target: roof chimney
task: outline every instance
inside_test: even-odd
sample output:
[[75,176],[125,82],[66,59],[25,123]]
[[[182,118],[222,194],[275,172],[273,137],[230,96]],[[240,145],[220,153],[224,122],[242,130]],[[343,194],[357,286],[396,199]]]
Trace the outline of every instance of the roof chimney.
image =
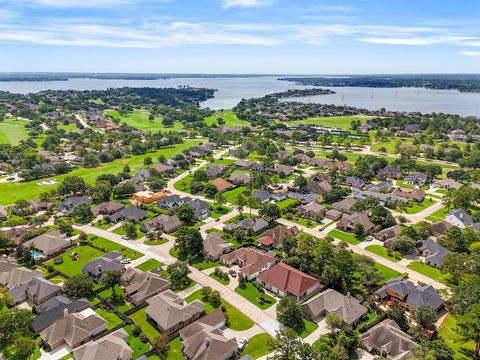
[[63,313],[64,317],[67,317],[69,315],[69,311],[68,308],[64,308]]

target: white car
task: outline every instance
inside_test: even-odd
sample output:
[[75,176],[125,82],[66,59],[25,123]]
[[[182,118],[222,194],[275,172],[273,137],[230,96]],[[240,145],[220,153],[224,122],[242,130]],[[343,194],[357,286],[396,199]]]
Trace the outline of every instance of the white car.
[[128,235],[124,235],[120,237],[125,240],[129,240],[129,236]]
[[365,239],[365,241],[373,241],[374,240],[373,236],[367,236]]
[[238,349],[241,350],[247,345],[248,341],[248,339],[244,337],[243,337],[238,340]]
[[123,259],[120,261],[120,264],[129,264],[131,263],[131,259],[127,258]]

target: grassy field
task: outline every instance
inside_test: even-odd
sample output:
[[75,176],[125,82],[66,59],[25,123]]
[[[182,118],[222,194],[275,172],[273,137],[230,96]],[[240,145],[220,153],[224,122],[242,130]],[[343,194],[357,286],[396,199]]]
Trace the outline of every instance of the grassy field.
[[106,111],[106,114],[109,115],[123,123],[123,122],[130,126],[134,127],[140,130],[146,130],[151,132],[166,131],[176,131],[180,130],[184,128],[183,124],[179,122],[175,122],[173,126],[169,127],[162,124],[162,117],[158,116],[152,121],[149,120],[150,111],[142,109],[136,109],[124,116],[119,114],[117,111],[113,110]]
[[465,342],[461,336],[456,330],[457,326],[457,322],[455,316],[449,315],[439,330],[438,334],[444,339],[448,346],[454,350],[455,354],[455,359],[463,360],[472,359],[474,358],[475,345],[473,341]]
[[351,122],[354,120],[361,120],[362,124],[366,122],[373,117],[369,116],[332,116],[330,117],[311,117],[303,120],[286,122],[288,125],[293,126],[299,124],[305,124],[318,125],[328,127],[333,127],[343,129],[351,129]]
[[431,206],[437,202],[430,198],[426,198],[421,202],[414,202],[412,206],[405,209],[405,213],[410,214],[415,214]]
[[340,240],[341,240],[345,241],[354,245],[359,245],[362,241],[352,234],[346,233],[342,231],[334,229],[335,230],[331,230],[328,234]]
[[443,208],[426,217],[427,220],[434,222],[442,221],[445,220],[446,216],[448,213],[447,209],[445,208]]
[[0,144],[6,144],[6,143],[14,145],[18,145],[21,140],[26,140],[28,137],[27,128],[26,130],[25,125],[29,122],[25,120],[17,120],[13,118],[5,118],[3,122],[0,122]]
[[[263,310],[264,310],[276,303],[275,299],[269,295],[265,293],[261,294],[257,289],[251,282],[247,282],[245,288],[243,289],[239,287],[236,288],[235,291],[248,300]],[[261,303],[256,299],[261,295],[263,295],[263,297],[270,300],[270,303]]]
[[390,252],[382,246],[380,245],[371,245],[364,248],[369,251],[385,258],[392,261],[397,262],[401,260],[403,256],[399,253],[395,251]]
[[243,193],[247,188],[244,186],[240,186],[236,188],[225,192],[223,194],[225,198],[226,202],[234,204],[236,203],[236,201],[238,194]]
[[257,359],[266,355],[270,353],[269,346],[269,342],[273,339],[270,335],[266,333],[262,333],[254,336],[249,340],[249,342],[240,355],[244,356],[248,354],[254,359]]
[[130,317],[136,325],[140,326],[142,330],[145,334],[150,340],[154,341],[156,337],[160,334],[159,330],[152,324],[147,320],[146,315],[146,308],[143,308],[138,311],[129,316]]
[[[227,327],[235,331],[242,331],[246,330],[250,328],[254,325],[253,321],[240,311],[229,303],[222,299],[222,304],[225,308],[226,315],[228,322]],[[186,302],[189,303],[195,300],[199,300],[205,303],[205,311],[207,314],[212,312],[216,309],[209,304],[204,302],[202,298],[201,290],[197,290],[186,298],[185,299]]]
[[[143,159],[149,155],[152,159],[157,159],[160,155],[164,155],[167,159],[185,150],[204,141],[200,139],[190,139],[173,147],[151,152],[143,155],[133,156],[129,158],[121,159],[109,163],[105,163],[95,168],[85,168],[81,167],[67,174],[62,175],[50,178],[47,180],[55,180],[60,183],[66,176],[77,176],[82,177],[88,184],[93,184],[99,175],[110,173],[117,174],[123,170],[124,165],[129,165],[133,173],[143,167]],[[41,186],[36,184],[42,180],[35,180],[37,181],[24,182],[0,183],[0,204],[8,205],[14,203],[16,200],[23,199],[29,200],[38,198],[41,193],[45,192],[57,187],[59,185],[47,185]]]
[[[82,268],[84,264],[105,254],[101,251],[89,246],[79,246],[69,250],[60,256],[63,258],[63,263],[56,265],[54,263],[54,259],[49,260],[47,264],[52,266],[59,271],[69,276],[73,276],[78,275],[82,273]],[[73,252],[77,252],[78,260],[75,260],[69,255]]]
[[156,269],[156,268],[161,267],[164,265],[163,263],[155,259],[150,259],[136,266],[136,268],[145,272]]
[[224,126],[246,126],[250,125],[248,122],[238,119],[232,110],[221,110],[223,111],[218,111],[213,114],[213,115],[206,118],[205,119],[205,123],[209,126],[213,124],[217,124],[217,120],[218,118],[222,118],[225,122]]
[[443,273],[438,269],[423,263],[419,261],[414,261],[407,265],[407,267],[420,273],[444,284],[449,285],[450,275],[448,274]]
[[90,237],[92,243],[107,250],[107,252],[113,251],[117,251],[122,253],[125,258],[129,258],[133,260],[140,258],[143,254],[132,249],[121,245],[104,238],[98,237]]

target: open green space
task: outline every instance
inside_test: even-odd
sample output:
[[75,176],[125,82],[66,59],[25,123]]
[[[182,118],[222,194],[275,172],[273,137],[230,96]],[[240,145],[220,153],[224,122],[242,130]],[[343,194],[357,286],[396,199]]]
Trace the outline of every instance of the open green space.
[[[246,330],[250,328],[254,325],[253,321],[240,311],[229,303],[222,299],[222,304],[225,309],[225,315],[227,319],[227,327],[235,331],[242,331]],[[188,303],[197,300],[204,302],[205,306],[205,311],[207,314],[212,312],[216,309],[208,303],[203,301],[202,294],[200,289],[189,295],[185,300]]]
[[19,120],[12,118],[6,117],[4,121],[0,122],[0,144],[5,144],[18,145],[21,140],[25,140],[28,138],[28,134],[27,130],[24,125],[28,124],[28,120]]
[[113,110],[109,110],[105,112],[107,115],[111,116],[115,119],[119,120],[120,123],[125,123],[128,125],[140,130],[146,130],[151,132],[166,131],[177,131],[185,128],[181,122],[175,122],[173,126],[165,126],[162,122],[162,117],[160,116],[155,117],[154,120],[150,121],[149,118],[150,111],[143,109],[135,109],[126,115],[122,115],[118,113],[118,111]]
[[107,329],[109,330],[117,326],[123,322],[123,320],[117,315],[113,312],[107,311],[101,308],[96,308],[95,312],[107,321]]
[[383,257],[389,260],[396,262],[400,261],[402,259],[402,255],[398,252],[394,251],[390,251],[384,248],[383,246],[379,245],[370,245],[366,247],[365,248],[365,249],[373,253]]
[[269,344],[272,338],[269,334],[265,333],[261,333],[256,335],[251,338],[246,346],[241,353],[242,356],[249,355],[254,359],[260,358],[270,353]]
[[455,359],[464,360],[470,359],[474,359],[475,342],[471,341],[466,342],[458,332],[457,329],[457,321],[455,317],[450,314],[439,329],[438,334],[444,339],[447,344],[455,353]]
[[220,118],[224,120],[225,122],[224,126],[249,126],[250,124],[246,121],[245,121],[238,119],[232,110],[223,110],[215,112],[212,116],[210,116],[205,118],[204,120],[207,125],[210,126],[213,124],[217,124],[218,125],[217,119]]
[[80,167],[67,174],[60,175],[55,177],[27,182],[20,182],[0,183],[0,204],[6,205],[11,204],[20,199],[30,200],[38,198],[41,193],[45,192],[57,187],[57,184],[51,185],[37,185],[37,183],[43,180],[55,180],[60,183],[66,176],[77,176],[82,177],[88,184],[93,184],[99,175],[111,173],[116,174],[122,172],[124,165],[129,165],[131,169],[132,173],[143,167],[143,159],[149,155],[152,159],[157,159],[160,155],[164,155],[167,159],[183,151],[204,141],[200,139],[187,139],[182,144],[141,155],[132,156],[128,158],[120,159],[107,163],[103,163],[95,168],[86,168]]
[[442,221],[445,220],[446,217],[449,211],[448,212],[447,208],[443,207],[425,218],[428,220],[434,222]]
[[436,201],[430,198],[426,198],[421,202],[414,202],[413,201],[412,206],[406,208],[405,211],[406,214],[415,214],[431,206],[436,203]]
[[184,360],[185,358],[182,352],[182,344],[181,339],[178,335],[177,337],[170,341],[167,345],[166,359],[169,360]]
[[354,119],[355,121],[360,120],[362,124],[366,123],[368,120],[374,118],[371,116],[332,116],[330,117],[312,117],[302,120],[286,122],[288,125],[293,126],[301,124],[307,124],[323,126],[328,127],[333,127],[343,129],[351,129],[351,123]]
[[146,313],[146,308],[143,308],[130,315],[130,317],[136,325],[140,326],[140,327],[145,334],[150,340],[154,341],[160,334],[159,330],[149,321],[147,320]]
[[150,259],[136,266],[136,268],[145,272],[153,270],[164,265],[163,263],[155,259]]
[[[249,301],[257,306],[263,310],[267,309],[277,302],[272,296],[265,293],[260,293],[256,287],[250,282],[247,282],[244,288],[238,287],[234,290]],[[260,301],[260,295],[264,299],[268,301]]]
[[355,236],[356,235],[351,234],[335,229],[333,229],[327,234],[334,237],[340,240],[356,245],[360,244],[363,241]]
[[223,194],[227,203],[230,203],[235,204],[236,202],[236,200],[239,194],[243,193],[247,188],[244,186],[240,186],[231,190],[225,191]]
[[133,325],[128,325],[124,327],[125,330],[128,334],[127,342],[133,351],[132,358],[135,359],[139,357],[149,350],[150,349],[150,345],[147,341],[146,343],[142,342],[138,336],[133,335]]
[[447,285],[450,285],[450,275],[447,273],[442,273],[441,270],[428,265],[423,263],[419,261],[414,261],[407,265],[407,267],[435,280]]
[[104,238],[96,236],[90,236],[89,236],[91,243],[102,248],[106,249],[107,252],[113,251],[117,251],[122,253],[125,258],[129,258],[133,260],[137,259],[144,255],[144,254],[132,249]]
[[212,205],[210,215],[211,218],[216,219],[224,215],[228,214],[231,210],[229,207],[225,206]]
[[[82,245],[68,250],[60,256],[64,261],[60,264],[54,264],[54,259],[49,260],[46,264],[51,265],[57,270],[71,277],[78,275],[82,273],[82,268],[84,264],[96,258],[104,255],[103,252],[90,246],[86,245]],[[76,256],[72,256],[70,255],[76,252]]]

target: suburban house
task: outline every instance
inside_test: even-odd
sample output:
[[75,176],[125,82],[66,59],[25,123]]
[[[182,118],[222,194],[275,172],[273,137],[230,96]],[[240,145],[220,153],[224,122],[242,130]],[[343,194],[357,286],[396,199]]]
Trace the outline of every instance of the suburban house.
[[163,333],[169,335],[177,331],[190,324],[202,316],[204,312],[204,305],[200,300],[195,300],[191,303],[185,304],[182,298],[171,290],[167,290],[147,300],[148,305],[146,309],[147,319],[151,320]]
[[262,285],[266,289],[281,297],[287,296],[292,296],[296,297],[298,301],[303,301],[321,288],[320,282],[315,278],[288,265],[280,262],[274,265],[268,269],[262,272],[257,276],[256,281]]
[[266,190],[260,189],[262,190],[258,190],[253,193],[253,197],[261,203],[265,203],[269,201],[270,201],[271,197],[272,194]]
[[319,215],[324,216],[326,211],[326,208],[315,201],[314,201],[305,205],[301,205],[297,207],[298,212],[305,217],[311,219],[315,219]]
[[34,304],[38,305],[53,298],[62,292],[62,287],[58,285],[54,284],[42,277],[37,277],[8,290],[13,299],[16,304],[20,304],[26,301],[30,304]]
[[326,218],[334,221],[338,221],[342,218],[343,214],[343,213],[339,211],[334,209],[331,209],[326,212]]
[[385,168],[379,171],[379,173],[383,175],[388,179],[401,179],[403,176],[402,170],[401,169],[396,167],[386,166]]
[[376,352],[383,356],[393,360],[405,360],[414,356],[413,351],[418,345],[413,340],[411,336],[402,331],[395,321],[391,319],[385,319],[365,332],[361,336],[361,344],[368,352]]
[[206,169],[205,171],[207,175],[210,179],[213,179],[219,177],[227,168],[227,166],[223,164],[209,164]]
[[32,245],[34,250],[43,256],[48,256],[53,255],[59,253],[63,251],[70,246],[71,243],[69,239],[67,239],[65,234],[55,230],[56,231],[50,231],[40,235],[22,244],[26,248],[30,248]]
[[234,164],[237,168],[245,170],[248,170],[252,168],[256,163],[255,161],[246,159],[238,159]]
[[424,173],[420,172],[416,172],[416,173],[409,174],[405,180],[405,183],[413,186],[417,186],[419,187],[425,185],[425,184],[427,180],[427,175]]
[[363,187],[365,183],[363,179],[356,176],[347,176],[345,180],[345,184],[351,187],[360,188],[362,188]]
[[445,221],[441,221],[435,222],[431,224],[434,235],[436,237],[442,236],[445,232],[448,229],[452,227],[452,225],[448,222],[444,220]]
[[157,200],[157,205],[161,208],[166,210],[175,209],[182,205],[192,201],[192,198],[188,197],[182,197],[176,194],[171,194],[173,195],[169,195],[158,201]]
[[83,203],[90,205],[92,201],[92,199],[86,197],[82,197],[74,196],[64,200],[62,203],[60,203],[57,209],[61,212],[71,212],[74,208],[76,206]]
[[122,273],[125,269],[124,265],[119,262],[123,259],[123,255],[117,251],[112,251],[108,253],[91,261],[84,264],[82,268],[83,273],[90,276],[94,279],[98,281],[102,279],[106,272],[111,271],[118,271]]
[[2,274],[8,272],[13,269],[16,268],[17,264],[16,260],[12,258],[0,258],[0,274]]
[[423,200],[425,197],[425,192],[421,189],[414,189],[402,187],[398,187],[398,188],[394,190],[393,195],[403,198],[405,198],[419,202]]
[[347,197],[342,200],[334,203],[332,205],[332,209],[336,210],[342,213],[347,214],[351,213],[351,209],[352,207],[357,201],[355,198],[351,197]]
[[406,198],[397,196],[392,193],[379,192],[368,190],[364,190],[352,189],[352,195],[356,200],[361,201],[365,200],[370,197],[375,197],[382,205],[386,205],[389,201],[398,204],[402,202],[406,202],[409,200]]
[[249,175],[241,172],[236,172],[232,174],[229,176],[228,181],[236,185],[244,185],[249,184],[251,180]]
[[59,319],[65,316],[66,313],[71,313],[80,312],[90,307],[90,302],[86,299],[72,300],[65,296],[61,295],[58,295],[44,302],[36,307],[36,311],[38,315],[34,317],[31,327],[34,332],[39,333]]
[[136,306],[143,304],[148,299],[171,288],[171,283],[166,278],[151,272],[144,272],[135,268],[130,267],[123,273],[120,280],[121,284],[124,288],[127,299]]
[[314,321],[320,317],[332,313],[338,316],[346,324],[350,326],[357,324],[364,314],[368,313],[368,309],[364,306],[355,298],[348,293],[346,296],[332,289],[327,289],[314,298],[309,300],[302,305],[302,308],[307,318],[308,318]]
[[431,240],[425,240],[423,241],[418,241],[416,244],[417,251],[421,256],[425,258],[424,261],[427,264],[439,268],[443,266],[444,259],[451,251],[447,249],[438,243]]
[[113,355],[116,360],[131,360],[132,358],[133,351],[127,343],[128,333],[122,328],[97,340],[88,343],[75,350],[73,353],[75,360],[100,360],[111,359]]
[[217,190],[218,192],[222,192],[227,190],[233,187],[233,185],[229,182],[221,178],[215,178],[211,183]]
[[445,220],[446,221],[450,224],[457,227],[462,228],[473,225],[473,221],[469,213],[462,209],[454,209],[454,210],[447,214]]
[[225,326],[226,322],[226,318],[220,309],[216,310],[192,323],[179,331],[179,334],[182,341],[182,352],[187,359],[205,359],[226,360],[234,357],[238,347],[236,339],[234,338],[229,339],[224,336],[221,328]]
[[406,310],[413,313],[422,305],[427,305],[436,311],[443,307],[444,302],[441,296],[437,294],[434,287],[430,285],[420,286],[422,285],[416,285],[412,282],[406,279],[396,278],[388,281],[379,289],[374,293],[378,300],[390,304],[397,304],[406,308]]
[[92,309],[87,309],[79,313],[67,314],[66,312],[65,316],[58,319],[51,325],[42,331],[40,332],[40,336],[48,347],[53,350],[65,344],[72,349],[74,349],[81,345],[86,343],[91,340],[94,336],[105,330],[107,322],[93,311]]
[[2,273],[0,273],[0,286],[10,290],[29,282],[35,278],[43,278],[45,274],[41,271],[37,270],[32,270],[25,267],[14,267],[9,270]]
[[133,194],[132,196],[132,200],[137,203],[140,204],[149,204],[160,200],[168,196],[170,193],[168,190],[156,192],[150,190],[146,190],[142,189]]
[[240,228],[244,230],[253,234],[256,234],[265,229],[268,228],[268,222],[260,218],[246,218],[237,222],[224,225],[223,231],[227,233],[233,233],[236,229]]
[[153,167],[152,168],[162,175],[169,175],[175,172],[175,167],[171,165],[167,164],[160,163],[153,165]]
[[220,262],[224,265],[230,267],[237,264],[240,267],[239,272],[249,280],[253,279],[261,272],[268,269],[276,262],[275,258],[259,250],[251,248],[239,248],[227,254],[222,255],[220,258]]
[[203,220],[207,219],[210,215],[210,204],[204,201],[198,199],[194,199],[187,203],[188,206],[194,210],[194,215],[197,220]]
[[141,225],[140,230],[145,233],[152,231],[160,230],[166,233],[169,233],[174,231],[181,227],[182,223],[176,214],[171,216],[165,214],[161,214],[151,219],[146,221]]
[[128,207],[123,209],[113,214],[108,216],[108,217],[112,222],[127,221],[131,221],[136,223],[148,217],[148,212],[142,209],[136,207],[130,206]]
[[92,212],[94,216],[103,215],[110,215],[115,213],[125,208],[125,205],[121,203],[110,201],[105,201],[107,202],[103,202],[96,206],[92,208]]
[[222,234],[215,232],[207,233],[207,237],[203,241],[203,250],[204,256],[214,261],[218,260],[223,254],[230,252],[232,248],[232,244],[224,240]]
[[276,173],[281,176],[288,176],[294,173],[295,169],[292,167],[287,165],[283,165],[279,164],[281,165],[275,165],[273,172]]
[[267,230],[262,233],[259,238],[258,243],[263,246],[266,247],[282,248],[284,239],[288,236],[296,236],[301,231],[295,226],[288,228],[280,224],[275,227]]
[[331,179],[329,175],[328,174],[320,173],[316,173],[308,180],[307,187],[308,190],[314,193],[323,194],[332,190]]
[[374,192],[385,193],[389,193],[391,190],[393,186],[392,182],[385,180],[384,180],[374,184],[370,184],[365,187],[365,189]]
[[447,178],[447,179],[438,180],[433,183],[432,186],[436,188],[440,188],[448,190],[455,190],[459,189],[464,185],[452,179]]
[[376,239],[381,241],[385,241],[393,239],[400,235],[400,234],[402,230],[400,226],[399,225],[395,225],[388,228],[386,228],[376,233],[375,236]]
[[361,224],[363,227],[364,233],[367,234],[371,233],[374,230],[375,226],[370,220],[367,213],[361,212],[363,213],[354,213],[350,215],[345,215],[337,224],[337,228],[343,231],[352,232],[357,224]]

